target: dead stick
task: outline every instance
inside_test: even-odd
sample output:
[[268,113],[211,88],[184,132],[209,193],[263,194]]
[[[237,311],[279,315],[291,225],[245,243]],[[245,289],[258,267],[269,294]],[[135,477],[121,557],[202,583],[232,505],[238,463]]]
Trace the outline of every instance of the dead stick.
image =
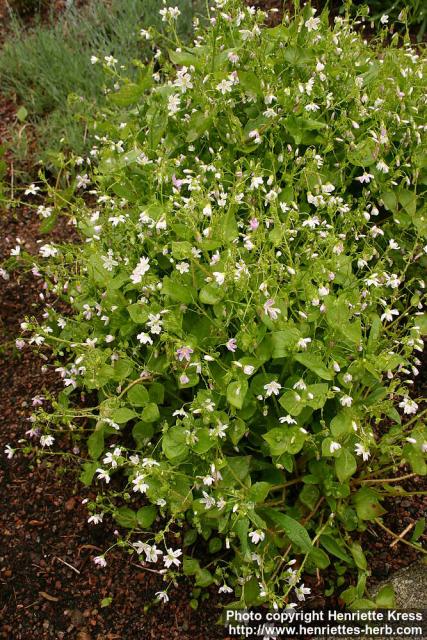
[[396,534],[382,523],[377,517],[375,521],[378,526],[379,526],[395,539],[397,538],[399,542],[401,542],[404,544],[413,548],[417,551],[426,555],[427,555],[427,551],[421,547],[414,544],[404,539],[400,539],[398,535]]
[[415,526],[415,522],[412,522],[401,532],[395,540],[391,542],[389,546],[392,548],[393,547],[398,544],[398,542],[402,541],[402,537],[403,539],[407,533]]

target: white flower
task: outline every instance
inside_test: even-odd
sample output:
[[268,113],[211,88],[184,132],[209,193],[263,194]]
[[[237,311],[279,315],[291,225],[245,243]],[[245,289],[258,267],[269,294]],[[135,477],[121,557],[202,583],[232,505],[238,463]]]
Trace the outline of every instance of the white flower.
[[216,89],[222,93],[224,95],[232,91],[233,85],[234,83],[229,79],[223,79],[216,87]]
[[293,385],[293,389],[299,390],[303,391],[306,390],[307,386],[304,380],[300,379]]
[[181,13],[181,12],[177,6],[173,7],[166,7],[160,10],[159,12],[162,17],[162,22],[166,22],[169,20],[177,20],[177,19]]
[[279,422],[282,424],[286,423],[289,424],[297,424],[297,421],[289,415],[287,415],[285,416],[279,417]]
[[142,332],[137,335],[137,337],[138,341],[142,344],[148,344],[152,345],[153,344],[153,340],[151,338],[147,333],[143,332]]
[[168,115],[171,116],[175,115],[180,109],[180,96],[177,94],[173,94],[169,96],[168,101]]
[[8,443],[5,447],[4,452],[6,455],[8,459],[12,459],[15,453],[15,449],[13,449]]
[[250,187],[249,187],[251,190],[256,189],[261,186],[263,185],[263,177],[261,176],[252,176]]
[[265,539],[265,533],[261,530],[258,529],[249,533],[249,537],[254,544],[257,544]]
[[188,262],[181,262],[175,265],[178,272],[182,274],[190,272],[189,271],[190,267]]
[[104,568],[107,564],[106,560],[105,560],[104,556],[95,556],[93,560],[94,564],[102,568]]
[[25,190],[24,194],[27,195],[36,195],[39,190],[40,192],[40,187],[37,186],[33,183],[31,183],[29,187]]
[[308,345],[312,340],[311,338],[302,338],[298,340],[297,345],[298,348],[304,350],[306,350]]
[[101,260],[103,261],[103,265],[106,270],[110,272],[113,271],[114,267],[119,265],[118,261],[114,259],[114,255],[112,250],[110,248],[107,253],[107,256],[101,256]]
[[272,320],[276,320],[281,312],[281,310],[272,306],[276,303],[273,299],[269,299],[264,303],[263,307],[265,314],[269,316]]
[[399,313],[397,309],[394,309],[386,308],[381,316],[381,321],[387,320],[388,322],[392,322],[393,318],[393,316],[399,316]]
[[225,278],[225,274],[221,272],[213,272],[213,275],[217,284],[221,286],[224,282]]
[[43,447],[47,447],[52,445],[55,439],[52,435],[42,435],[40,438],[40,445]]
[[318,30],[318,29],[320,22],[320,18],[318,17],[316,18],[312,16],[312,17],[308,19],[305,23],[305,26],[309,32]]
[[330,447],[329,449],[331,454],[340,449],[341,449],[341,445],[338,443],[333,441],[332,443],[331,441]]
[[102,523],[104,513],[102,512],[98,514],[95,514],[97,513],[91,515],[88,519],[88,523],[90,523],[97,524]]
[[96,469],[97,477],[99,480],[106,480],[104,481],[108,484],[109,483],[111,478],[110,477],[109,472],[101,468],[97,468],[99,469]]
[[166,591],[159,591],[154,594],[156,595],[158,600],[164,602],[162,603],[167,603],[169,600],[169,596],[168,596]]
[[414,401],[407,397],[405,397],[402,402],[399,403],[399,407],[404,409],[403,410],[404,414],[410,415],[411,414],[416,414],[416,413],[418,409],[418,404]]
[[383,172],[383,173],[387,173],[389,172],[389,168],[387,164],[383,161],[381,160],[377,162],[376,166],[377,170]]
[[352,400],[351,396],[345,395],[340,399],[340,404],[345,407],[349,407],[352,406],[353,398]]
[[216,502],[215,498],[214,498],[208,494],[204,491],[202,491],[203,496],[204,497],[200,499],[200,502],[205,505],[206,510],[207,510],[215,506]]
[[166,553],[163,558],[164,563],[166,567],[167,568],[168,568],[172,565],[174,565],[178,567],[181,563],[181,562],[178,558],[182,555],[182,551],[179,549],[175,550],[175,551],[170,548],[168,548]]
[[356,443],[355,447],[355,451],[356,455],[361,456],[362,456],[363,460],[366,461],[368,460],[371,454],[370,453],[368,449],[361,443]]
[[389,17],[387,14],[383,14],[380,19],[381,24],[385,25],[386,24],[388,23]]
[[57,255],[58,251],[58,249],[51,245],[47,244],[44,245],[39,248],[39,252],[42,256],[43,257],[49,257]]
[[218,589],[218,593],[232,593],[233,591],[233,589],[226,584],[225,583]]
[[361,176],[357,177],[356,176],[356,180],[360,182],[361,184],[366,183],[370,183],[371,180],[374,179],[374,175],[370,174],[365,171]]
[[229,426],[227,424],[223,424],[220,420],[215,427],[213,427],[209,430],[209,434],[212,436],[221,438],[225,438],[226,436],[226,430]]
[[145,552],[147,562],[154,563],[156,563],[161,555],[163,555],[163,552],[154,545],[149,546],[151,545],[146,544],[144,550],[144,554]]
[[131,279],[134,284],[140,283],[144,274],[150,269],[149,260],[147,257],[142,257],[137,265],[133,271],[131,275]]
[[272,395],[272,394],[277,395],[278,395],[280,390],[282,387],[277,381],[274,380],[269,383],[265,384],[263,388],[266,390],[266,397],[268,397]]
[[303,583],[299,587],[295,587],[295,593],[299,601],[304,601],[305,599],[305,595],[307,595],[311,593],[311,589],[307,587],[305,587]]
[[92,64],[97,64],[95,63],[99,62],[99,58],[94,55],[93,54],[90,58],[91,65]]
[[145,481],[145,476],[141,474],[139,474],[132,480],[133,486],[134,484],[133,491],[135,492],[139,492],[144,493],[148,490],[149,486]]

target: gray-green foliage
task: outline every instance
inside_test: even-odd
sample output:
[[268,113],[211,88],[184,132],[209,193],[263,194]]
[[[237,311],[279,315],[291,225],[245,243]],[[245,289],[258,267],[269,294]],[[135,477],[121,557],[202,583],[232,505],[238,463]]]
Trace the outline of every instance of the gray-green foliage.
[[[61,149],[72,149],[77,153],[83,152],[87,144],[87,137],[83,134],[87,117],[104,98],[104,78],[101,68],[90,61],[92,53],[99,55],[113,55],[123,64],[127,65],[135,57],[141,58],[149,52],[147,44],[139,35],[139,28],[150,25],[160,27],[158,0],[113,0],[109,2],[95,0],[79,11],[72,6],[55,22],[37,25],[28,31],[17,18],[13,18],[9,36],[0,52],[0,85],[3,93],[10,93],[16,96],[18,104],[24,104],[28,112],[27,122],[34,125],[37,145],[36,160],[39,153],[45,158]],[[178,0],[182,14],[179,24],[180,32],[185,39],[191,34],[193,18],[202,4],[188,0]],[[14,145],[23,162],[29,149],[26,140],[27,131],[23,130]]]

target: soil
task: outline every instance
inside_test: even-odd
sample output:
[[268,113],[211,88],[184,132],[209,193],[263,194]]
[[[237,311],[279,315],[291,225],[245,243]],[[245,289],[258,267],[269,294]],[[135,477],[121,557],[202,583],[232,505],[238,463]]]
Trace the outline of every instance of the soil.
[[[222,627],[215,624],[220,614],[217,589],[209,590],[209,598],[195,611],[188,604],[191,597],[191,585],[183,580],[170,593],[170,603],[150,607],[156,592],[162,589],[162,577],[150,572],[120,551],[109,554],[107,568],[96,569],[92,559],[115,541],[114,526],[106,522],[101,525],[88,524],[84,499],[93,497],[90,489],[84,489],[78,480],[78,469],[64,471],[59,456],[38,461],[34,454],[6,459],[3,452],[6,443],[13,445],[26,435],[33,396],[57,391],[63,386],[53,370],[43,373],[44,359],[28,349],[18,353],[13,344],[25,315],[40,315],[43,305],[41,283],[30,274],[21,272],[11,276],[9,281],[0,280],[0,493],[2,497],[0,524],[2,539],[0,550],[0,638],[6,640],[75,640],[125,640],[178,638],[182,640],[218,640],[226,637]],[[72,228],[60,225],[47,237],[40,233],[37,219],[30,207],[22,206],[18,210],[0,209],[0,264],[19,238],[29,252],[35,252],[39,241],[63,241],[74,237]],[[391,547],[392,537],[374,524],[370,524],[363,536],[364,545],[371,550],[369,561],[374,581],[384,579],[394,571],[413,562],[417,556],[416,551],[401,544]],[[383,523],[390,529],[398,533],[419,518],[427,515],[427,497],[390,498]],[[309,575],[305,581],[314,591],[305,604],[309,607],[337,604],[333,598],[326,599],[323,595],[328,575],[319,582]],[[14,105],[3,98],[0,102],[0,145],[5,141],[15,120]],[[420,478],[411,478],[402,485],[408,491],[426,490],[426,481]],[[111,605],[102,607],[101,600],[112,597]],[[415,393],[420,395],[423,381],[419,380]],[[58,446],[66,449],[67,442],[65,438]],[[401,469],[399,475],[409,470]]]

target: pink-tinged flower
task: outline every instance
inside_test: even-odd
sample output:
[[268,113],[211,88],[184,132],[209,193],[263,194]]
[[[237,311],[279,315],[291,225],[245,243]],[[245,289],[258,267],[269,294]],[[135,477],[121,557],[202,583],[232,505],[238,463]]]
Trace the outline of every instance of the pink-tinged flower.
[[184,184],[184,180],[175,178],[177,177],[175,175],[174,173],[172,177],[172,182],[175,188],[179,191],[181,188],[182,184]]
[[185,374],[182,374],[179,379],[181,385],[182,384],[186,384],[190,381],[189,377]]
[[32,398],[32,406],[36,407],[37,406],[42,406],[44,401],[44,397],[39,395],[37,395]]
[[279,308],[276,308],[272,306],[276,303],[275,302],[274,300],[270,298],[265,302],[263,307],[265,312],[272,320],[276,320],[281,312]]
[[250,221],[249,226],[251,230],[255,231],[259,226],[259,222],[256,218],[252,218]]
[[107,564],[106,560],[105,560],[104,556],[95,556],[93,560],[94,564],[102,568],[104,568]]
[[176,350],[176,356],[181,363],[185,359],[188,363],[191,359],[191,354],[193,353],[193,349],[187,346],[182,346]]
[[230,351],[234,353],[237,349],[237,342],[235,338],[231,338],[226,344],[226,348]]

